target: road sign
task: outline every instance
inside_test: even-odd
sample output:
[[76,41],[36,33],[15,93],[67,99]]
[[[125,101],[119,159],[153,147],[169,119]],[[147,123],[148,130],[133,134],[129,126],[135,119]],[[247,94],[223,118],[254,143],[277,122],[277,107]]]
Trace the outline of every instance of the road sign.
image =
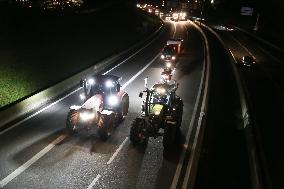
[[241,15],[246,16],[252,16],[253,14],[254,9],[251,7],[242,7],[241,10]]

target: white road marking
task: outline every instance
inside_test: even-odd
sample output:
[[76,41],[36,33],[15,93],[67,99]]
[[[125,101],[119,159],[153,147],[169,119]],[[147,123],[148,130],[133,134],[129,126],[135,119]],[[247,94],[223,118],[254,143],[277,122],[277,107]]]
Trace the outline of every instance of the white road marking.
[[128,137],[127,136],[119,147],[111,157],[107,163],[107,165],[111,164],[111,163],[115,158],[126,143],[128,141]]
[[120,88],[124,89],[132,82],[142,73],[152,64],[159,55],[158,53],[149,63],[145,66],[137,73],[129,80]]
[[47,153],[54,147],[59,143],[66,138],[67,135],[62,135],[53,141],[47,146],[35,155],[29,160],[25,163],[10,174],[6,177],[0,181],[0,188],[2,188],[19,175],[27,169],[42,157]]
[[94,179],[90,185],[89,185],[87,189],[92,189],[93,187],[99,179],[101,176],[99,173]]
[[22,120],[18,122],[6,129],[0,132],[0,136],[1,135],[12,129],[21,124],[34,117],[44,111],[48,109],[54,105],[58,103],[68,97],[75,93],[81,89],[81,87],[77,88],[77,89],[73,91],[61,98],[52,103],[45,107],[37,111],[31,115]]
[[[186,137],[185,144],[188,146],[184,148],[181,155],[179,159],[178,165],[175,172],[173,180],[172,179],[171,189],[175,189],[177,186],[183,165],[185,159],[186,153],[186,149],[187,151],[190,146],[188,145],[193,125],[195,122],[196,117],[198,108],[198,105],[200,101],[201,96],[202,88],[204,81],[205,73],[204,75],[205,65],[205,56],[202,70],[201,82],[200,82],[198,91],[194,107],[192,115],[190,122],[188,131]],[[197,25],[192,22],[191,22],[194,27],[200,32],[204,39],[206,38],[204,33],[203,32]]]

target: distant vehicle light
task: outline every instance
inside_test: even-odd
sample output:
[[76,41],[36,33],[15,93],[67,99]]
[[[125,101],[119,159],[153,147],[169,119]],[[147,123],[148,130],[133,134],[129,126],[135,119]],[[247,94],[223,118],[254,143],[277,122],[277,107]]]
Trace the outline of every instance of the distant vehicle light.
[[177,58],[174,56],[173,55],[171,59],[174,60]]
[[164,59],[166,57],[163,55],[161,55],[161,59]]

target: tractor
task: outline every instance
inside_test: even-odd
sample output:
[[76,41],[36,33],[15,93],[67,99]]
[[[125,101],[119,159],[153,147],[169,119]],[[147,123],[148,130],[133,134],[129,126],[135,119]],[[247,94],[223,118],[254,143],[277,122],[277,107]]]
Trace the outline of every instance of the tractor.
[[[176,96],[176,92],[178,85],[176,81],[167,82],[154,84],[151,88],[147,88],[147,79],[146,77],[145,82],[146,89],[142,92],[140,92],[139,97],[143,99],[143,95],[145,92],[145,97],[142,104],[142,112],[140,116],[136,117],[132,123],[130,131],[130,139],[133,145],[139,145],[146,144],[150,136],[156,138],[159,136],[163,136],[163,145],[165,149],[170,148],[174,144],[177,133],[181,125],[182,120],[183,108],[183,102],[180,97]],[[163,129],[163,133],[159,132]]]
[[111,134],[114,127],[119,124],[128,113],[129,103],[129,97],[127,93],[121,89],[120,82],[119,84],[120,78],[113,75],[95,75],[92,77],[87,79],[83,79],[80,81],[80,85],[83,89],[84,92],[80,95],[81,100],[83,100],[81,107],[76,105],[71,106],[67,116],[66,127],[68,131],[72,133],[81,129],[90,129],[93,127],[97,127],[98,134],[101,139],[107,139]]

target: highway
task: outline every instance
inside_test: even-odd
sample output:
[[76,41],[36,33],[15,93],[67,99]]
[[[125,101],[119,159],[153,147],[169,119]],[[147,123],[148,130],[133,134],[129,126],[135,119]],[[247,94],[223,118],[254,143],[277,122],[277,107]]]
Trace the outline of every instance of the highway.
[[[69,94],[47,109],[33,116],[29,119],[9,130],[1,132],[0,139],[0,188],[102,188],[170,188],[175,175],[186,134],[196,131],[189,127],[194,109],[201,79],[204,60],[204,49],[201,34],[190,22],[181,22],[175,23],[171,22],[166,24],[163,32],[135,55],[125,61],[117,62],[118,66],[113,69],[109,68],[101,72],[122,77],[121,86],[128,92],[130,99],[129,113],[121,124],[115,130],[111,137],[106,141],[100,140],[96,134],[96,129],[89,132],[84,131],[71,135],[67,134],[65,127],[66,116],[71,105],[80,105],[81,102],[79,96],[81,89]],[[147,147],[143,149],[135,147],[129,141],[130,124],[135,117],[139,115],[142,100],[137,96],[144,88],[144,78],[148,76],[148,83],[153,84],[159,81],[163,65],[160,59],[160,53],[167,40],[172,37],[180,37],[184,39],[185,48],[174,75],[179,84],[178,95],[183,99],[184,105],[183,118],[180,137],[175,149],[168,153],[163,150],[162,137],[149,140]]]

